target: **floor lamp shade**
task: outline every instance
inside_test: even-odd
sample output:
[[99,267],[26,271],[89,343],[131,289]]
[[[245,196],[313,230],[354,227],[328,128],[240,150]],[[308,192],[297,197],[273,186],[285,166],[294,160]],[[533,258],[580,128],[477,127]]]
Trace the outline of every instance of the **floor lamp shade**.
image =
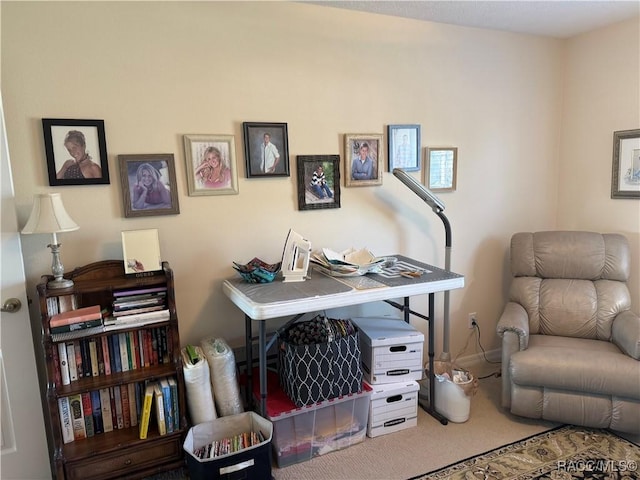
[[47,283],[49,288],[65,288],[70,287],[74,284],[71,280],[63,278],[64,268],[61,262],[59,250],[60,245],[57,239],[57,233],[68,232],[78,230],[79,226],[74,222],[66,211],[62,201],[61,194],[57,193],[52,193],[48,194],[39,194],[34,196],[34,202],[31,213],[27,222],[21,233],[26,234],[51,234],[53,238],[52,243],[48,245],[51,249],[53,257],[52,266],[52,271],[54,279]]

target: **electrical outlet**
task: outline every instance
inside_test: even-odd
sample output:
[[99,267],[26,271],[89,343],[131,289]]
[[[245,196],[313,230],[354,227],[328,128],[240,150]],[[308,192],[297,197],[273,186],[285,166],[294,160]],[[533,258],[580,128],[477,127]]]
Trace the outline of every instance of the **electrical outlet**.
[[474,324],[478,325],[477,324],[477,313],[475,312],[473,312],[468,314],[468,327],[469,329],[473,329],[475,325]]

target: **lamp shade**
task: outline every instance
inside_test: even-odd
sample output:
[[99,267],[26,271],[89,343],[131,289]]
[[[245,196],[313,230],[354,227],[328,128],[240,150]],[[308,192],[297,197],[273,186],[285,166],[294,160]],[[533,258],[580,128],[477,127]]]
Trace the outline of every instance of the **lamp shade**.
[[38,194],[34,196],[34,203],[28,220],[21,233],[25,234],[46,233],[58,233],[78,230],[80,228],[73,220],[66,211],[62,201],[61,194],[57,193],[51,193],[47,194]]

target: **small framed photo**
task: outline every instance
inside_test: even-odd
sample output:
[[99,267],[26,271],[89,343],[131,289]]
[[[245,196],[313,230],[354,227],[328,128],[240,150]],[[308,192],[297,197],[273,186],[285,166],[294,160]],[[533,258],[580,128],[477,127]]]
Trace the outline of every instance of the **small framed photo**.
[[120,169],[125,217],[133,217],[178,214],[179,210],[177,187],[174,158],[173,154],[139,154],[135,155],[119,155]]
[[428,189],[437,192],[451,192],[456,190],[457,162],[457,147],[428,147],[426,150],[426,165],[424,182]]
[[245,160],[246,164],[246,178],[277,176],[289,176],[288,136],[286,123],[243,122]]
[[345,186],[351,187],[356,186],[382,185],[382,176],[384,151],[383,146],[383,134],[345,134]]
[[339,155],[302,155],[297,157],[298,200],[299,206],[299,210],[310,210],[319,209],[340,208],[340,173],[339,169],[340,159]]
[[45,148],[50,186],[67,185],[77,185],[110,184],[104,124],[104,120],[83,120],[42,118]]
[[184,135],[184,142],[188,191],[190,196],[238,194],[238,186],[234,135]]
[[611,199],[621,199],[640,198],[640,128],[635,130],[614,131],[613,140],[612,185],[611,190]]
[[126,276],[132,276],[136,277],[151,276],[162,270],[162,261],[160,253],[159,237],[157,229],[146,229],[144,230],[135,230],[125,231],[121,232],[123,251],[124,267]]
[[421,152],[420,125],[388,125],[388,145],[389,171],[391,172],[395,168],[399,168],[406,171],[419,171],[421,168],[420,154]]

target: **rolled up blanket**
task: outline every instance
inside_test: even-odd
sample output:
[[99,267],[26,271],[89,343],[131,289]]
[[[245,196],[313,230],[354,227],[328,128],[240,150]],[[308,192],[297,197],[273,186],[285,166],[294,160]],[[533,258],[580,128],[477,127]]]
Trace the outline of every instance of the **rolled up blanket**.
[[210,381],[209,364],[201,347],[189,345],[181,350],[182,359],[187,401],[191,421],[194,425],[211,421],[217,418],[213,394]]
[[223,339],[212,337],[208,337],[201,341],[202,350],[209,363],[210,375],[217,411],[220,416],[234,415],[244,411],[239,389],[237,376],[235,359],[233,351]]

